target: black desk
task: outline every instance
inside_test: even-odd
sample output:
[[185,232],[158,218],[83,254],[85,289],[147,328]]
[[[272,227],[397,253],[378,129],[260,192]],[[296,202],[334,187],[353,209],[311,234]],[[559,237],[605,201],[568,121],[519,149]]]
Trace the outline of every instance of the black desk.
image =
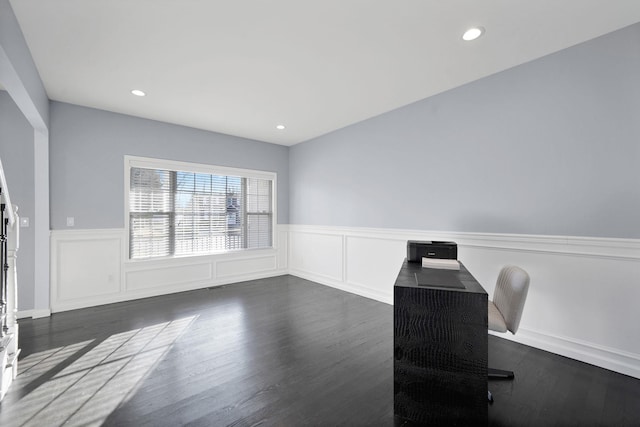
[[[487,293],[462,264],[460,270],[439,270],[422,268],[421,263],[408,263],[405,259],[394,286],[394,409],[396,425],[429,425],[466,426],[487,425],[488,404],[487,399]],[[416,277],[417,272],[421,283],[432,283],[437,286],[419,286]],[[449,287],[439,287],[438,283],[447,284]],[[456,283],[460,288],[450,287]]]

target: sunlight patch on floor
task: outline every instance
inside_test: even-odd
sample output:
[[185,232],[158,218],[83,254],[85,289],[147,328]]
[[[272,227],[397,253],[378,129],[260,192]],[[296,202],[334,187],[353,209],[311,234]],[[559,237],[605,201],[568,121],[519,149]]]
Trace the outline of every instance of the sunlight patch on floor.
[[[135,393],[138,385],[171,347],[175,341],[198,316],[192,316],[174,321],[154,325],[113,335],[99,343],[91,340],[27,356],[20,361],[18,378],[0,408],[0,425],[21,427],[34,426],[99,426],[119,406]],[[31,390],[30,383],[45,379],[44,383]]]

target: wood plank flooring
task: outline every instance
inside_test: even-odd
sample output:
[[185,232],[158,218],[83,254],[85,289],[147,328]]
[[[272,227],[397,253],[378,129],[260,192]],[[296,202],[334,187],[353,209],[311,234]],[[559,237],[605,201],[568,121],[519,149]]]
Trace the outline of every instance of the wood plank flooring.
[[[0,406],[0,426],[92,426],[393,426],[393,307],[291,276],[272,278],[56,314],[49,318],[20,321],[22,355],[19,376]],[[640,426],[640,380],[635,379],[501,339],[489,336],[489,365],[517,371],[514,381],[490,381],[489,386],[497,401],[489,407],[489,426]]]

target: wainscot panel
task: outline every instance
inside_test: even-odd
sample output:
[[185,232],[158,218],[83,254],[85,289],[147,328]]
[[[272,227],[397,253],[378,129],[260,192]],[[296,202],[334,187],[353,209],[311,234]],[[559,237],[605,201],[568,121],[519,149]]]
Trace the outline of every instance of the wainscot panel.
[[216,262],[217,269],[216,277],[220,278],[241,277],[250,274],[272,271],[276,270],[276,255],[257,257],[255,255],[251,258],[243,259],[220,260]]
[[[640,379],[640,342],[636,339],[640,313],[635,306],[640,297],[640,240],[593,238],[566,236],[542,236],[385,229],[290,225],[290,273],[311,280],[363,296],[392,304],[393,283],[406,253],[406,240],[450,240],[458,243],[458,257],[485,288],[491,298],[499,271],[504,265],[515,264],[527,270],[531,277],[531,285],[518,334],[495,334],[509,339],[629,375]],[[318,257],[327,257],[323,262]]]
[[[406,242],[393,239],[364,237],[360,236],[346,236],[346,284],[355,288],[361,288],[368,291],[372,298],[387,302],[393,302],[393,289],[388,286],[394,283],[399,270],[405,256]],[[387,267],[393,264],[397,266],[395,270]]]
[[307,275],[320,278],[331,281],[343,282],[344,278],[343,265],[343,236],[339,234],[328,232],[310,230],[309,232],[303,231],[299,231],[291,235],[289,244],[290,250],[289,268],[292,273],[303,277]]
[[134,291],[142,289],[170,287],[176,285],[181,285],[189,283],[204,283],[209,282],[213,278],[212,271],[212,263],[207,259],[205,262],[189,263],[176,263],[172,261],[171,265],[165,265],[155,262],[153,264],[130,266],[126,266],[126,290],[130,290]]
[[93,305],[117,295],[121,292],[122,274],[121,264],[123,240],[122,233],[117,230],[101,230],[88,232],[84,230],[75,230],[62,233],[52,232],[51,289],[51,307],[53,311],[87,305]]

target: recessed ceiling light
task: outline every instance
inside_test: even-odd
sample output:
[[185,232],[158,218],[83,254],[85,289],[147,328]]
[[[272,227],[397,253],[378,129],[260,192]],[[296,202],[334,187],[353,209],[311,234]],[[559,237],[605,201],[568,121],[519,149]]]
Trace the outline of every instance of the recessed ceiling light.
[[480,37],[484,32],[484,28],[480,27],[475,27],[468,29],[462,36],[463,40],[467,41],[471,41],[476,39]]
[[142,97],[146,95],[147,94],[143,91],[142,90],[134,89],[135,90],[131,90],[131,92],[133,95]]
[[280,130],[284,130],[285,128],[285,126],[281,124],[280,124],[276,126],[276,129]]

